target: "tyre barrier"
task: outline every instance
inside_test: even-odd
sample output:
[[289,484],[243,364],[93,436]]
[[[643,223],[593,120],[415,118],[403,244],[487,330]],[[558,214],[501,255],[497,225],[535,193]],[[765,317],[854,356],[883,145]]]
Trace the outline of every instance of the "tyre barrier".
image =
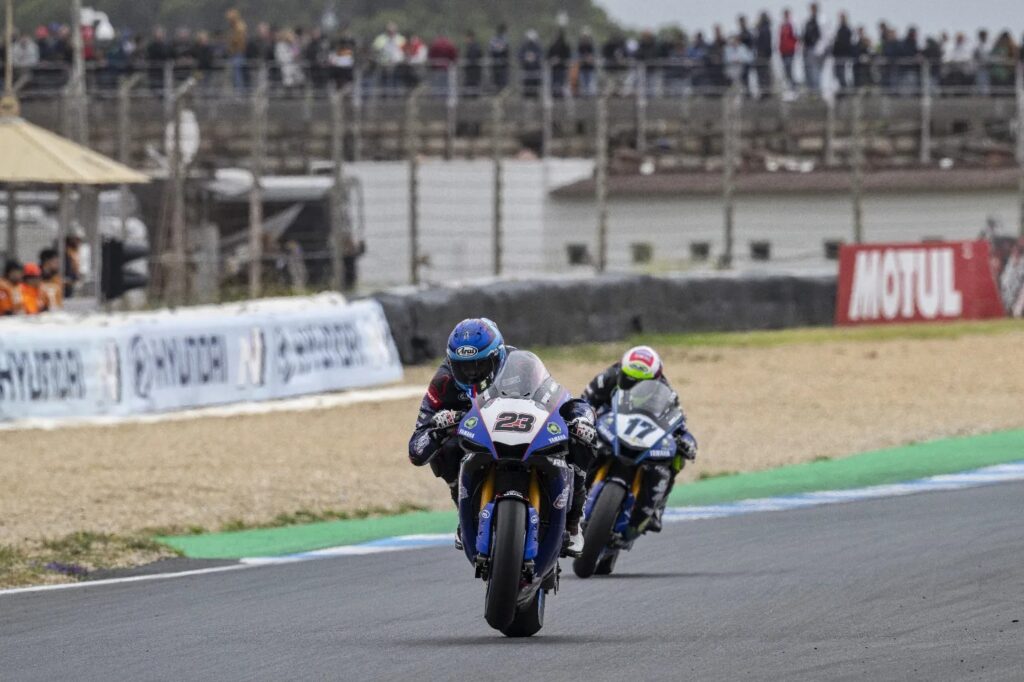
[[374,296],[384,310],[404,365],[433,361],[443,355],[447,337],[454,325],[468,317],[487,316],[498,323],[510,344],[527,347],[619,341],[636,334],[758,330],[831,325],[835,317],[836,277],[819,275],[725,275],[670,277],[610,275],[586,279],[547,279],[524,281],[503,281],[471,286],[427,288],[408,293],[388,292]]

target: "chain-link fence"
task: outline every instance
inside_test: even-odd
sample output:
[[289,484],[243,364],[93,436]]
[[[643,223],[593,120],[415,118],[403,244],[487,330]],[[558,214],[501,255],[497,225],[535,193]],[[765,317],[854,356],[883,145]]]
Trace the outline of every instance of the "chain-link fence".
[[87,101],[57,74],[33,72],[19,81],[27,118],[58,131],[86,120],[89,144],[132,165],[149,169],[158,182],[138,192],[139,216],[149,228],[151,301],[203,301],[322,289],[365,290],[384,286],[486,277],[606,271],[677,272],[716,267],[820,267],[828,264],[843,241],[974,237],[991,217],[1007,231],[1024,230],[1024,76],[1020,64],[988,64],[992,77],[981,83],[929,62],[873,61],[823,64],[826,80],[819,89],[788,80],[777,64],[723,65],[677,61],[595,65],[592,74],[578,65],[542,64],[536,72],[508,69],[500,92],[493,64],[428,65],[414,75],[349,69],[346,73],[299,68],[300,80],[270,65],[246,70],[136,67],[131,74],[90,70]]

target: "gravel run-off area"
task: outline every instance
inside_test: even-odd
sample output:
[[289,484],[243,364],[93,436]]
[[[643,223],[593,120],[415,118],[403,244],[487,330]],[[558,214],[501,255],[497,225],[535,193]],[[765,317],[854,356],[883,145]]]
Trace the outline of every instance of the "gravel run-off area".
[[[281,514],[396,510],[411,506],[444,509],[450,504],[446,490],[427,470],[409,465],[406,443],[417,413],[417,399],[313,411],[136,425],[3,432],[0,453],[0,478],[5,484],[0,500],[0,545],[22,547],[75,532],[130,533],[153,527],[221,529],[230,524],[264,524]],[[1003,333],[928,340],[842,341],[761,347],[665,347],[668,374],[678,389],[701,448],[699,461],[685,472],[685,477],[754,470],[956,435],[1024,427],[1024,330]],[[577,356],[563,349],[553,354],[547,365],[555,377],[578,394],[589,379],[623,349],[609,345]],[[433,368],[409,368],[404,382],[426,385]]]

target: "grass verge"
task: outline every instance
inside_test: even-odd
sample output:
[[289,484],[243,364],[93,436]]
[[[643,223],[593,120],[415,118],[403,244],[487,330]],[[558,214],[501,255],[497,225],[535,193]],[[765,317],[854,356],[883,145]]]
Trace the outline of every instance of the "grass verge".
[[61,537],[31,542],[19,547],[0,546],[0,588],[57,583],[85,580],[97,571],[132,567],[175,556],[180,556],[180,552],[152,539],[165,529],[154,529],[130,535],[119,535],[89,532],[76,532]]
[[[1024,429],[978,436],[956,438],[876,451],[836,460],[822,458],[808,463],[749,473],[706,477],[696,482],[678,487],[670,500],[673,506],[699,506],[825,490],[841,490],[908,481],[935,475],[953,473],[1024,459]],[[230,559],[265,556],[278,556],[344,545],[351,545],[395,536],[452,532],[456,522],[454,511],[420,512],[399,516],[313,523],[307,525],[183,537],[163,537],[159,539],[190,557],[205,559]]]

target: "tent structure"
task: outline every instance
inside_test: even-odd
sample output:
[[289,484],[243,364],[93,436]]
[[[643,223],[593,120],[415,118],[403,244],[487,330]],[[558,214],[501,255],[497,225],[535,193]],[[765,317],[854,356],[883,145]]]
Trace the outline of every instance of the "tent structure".
[[24,120],[16,115],[16,107],[13,115],[8,115],[5,109],[14,106],[5,102],[0,108],[0,169],[0,184],[62,185],[107,185],[140,184],[150,182],[148,177],[87,148],[70,141]]

